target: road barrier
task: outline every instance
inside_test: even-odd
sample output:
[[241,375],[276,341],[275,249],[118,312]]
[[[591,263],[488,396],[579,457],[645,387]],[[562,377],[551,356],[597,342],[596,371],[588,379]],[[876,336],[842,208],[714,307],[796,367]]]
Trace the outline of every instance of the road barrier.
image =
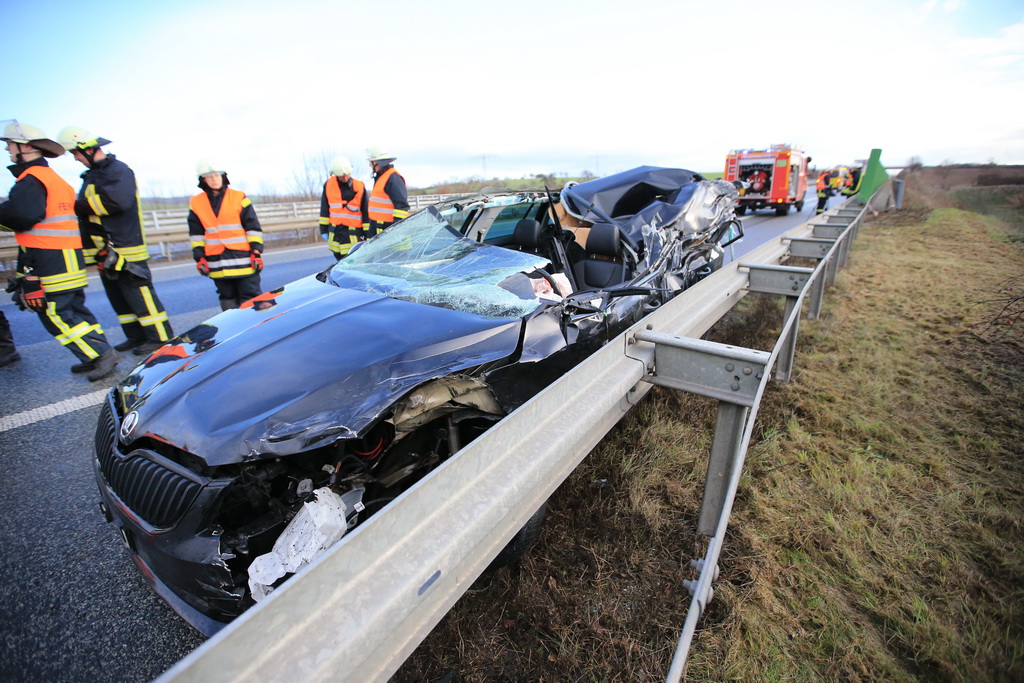
[[[691,562],[699,578],[685,583],[693,597],[667,680],[680,680],[695,628],[709,600],[757,409],[769,378],[790,379],[801,311],[809,296],[808,317],[818,317],[825,287],[833,282],[871,206],[852,199],[728,265],[659,308],[483,434],[340,541],[300,573],[165,673],[158,681],[273,681],[285,679],[347,681],[386,681],[517,532],[626,412],[656,384],[715,398],[720,402],[697,530],[710,538],[706,555]],[[785,323],[772,352],[726,346],[699,338],[749,292],[766,292],[786,296]],[[816,259],[814,269],[781,265],[791,256]],[[895,193],[886,186],[885,209]]]
[[[319,239],[319,201],[303,202],[254,204],[268,247],[314,242]],[[187,221],[189,209],[152,210],[143,212],[143,222],[151,260],[165,259],[172,260],[179,257],[191,257]],[[13,275],[17,256],[17,247],[13,233],[0,232],[0,274]],[[413,195],[409,197],[410,207],[413,211],[458,195],[435,195]]]

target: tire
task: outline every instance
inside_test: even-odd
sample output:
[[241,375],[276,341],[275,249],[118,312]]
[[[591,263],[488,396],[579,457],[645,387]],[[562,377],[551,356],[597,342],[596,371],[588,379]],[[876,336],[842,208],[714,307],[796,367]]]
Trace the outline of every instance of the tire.
[[805,200],[801,199],[794,204],[795,209],[797,212],[801,212],[803,210],[804,206],[804,201]]
[[736,215],[741,216],[745,215],[747,211],[747,207],[743,205],[739,205],[736,209]]
[[790,204],[783,204],[777,206],[775,210],[776,216],[780,216],[779,217],[788,215],[790,208]]
[[530,518],[493,560],[486,571],[493,571],[512,564],[521,559],[538,538],[543,522],[546,516],[546,501]]

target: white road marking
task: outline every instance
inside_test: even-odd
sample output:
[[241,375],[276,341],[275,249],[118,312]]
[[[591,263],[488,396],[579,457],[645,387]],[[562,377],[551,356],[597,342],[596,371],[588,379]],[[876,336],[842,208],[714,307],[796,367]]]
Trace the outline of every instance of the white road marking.
[[8,416],[0,417],[0,433],[72,412],[80,409],[93,407],[102,403],[110,389],[105,389],[91,393],[79,396],[52,404]]

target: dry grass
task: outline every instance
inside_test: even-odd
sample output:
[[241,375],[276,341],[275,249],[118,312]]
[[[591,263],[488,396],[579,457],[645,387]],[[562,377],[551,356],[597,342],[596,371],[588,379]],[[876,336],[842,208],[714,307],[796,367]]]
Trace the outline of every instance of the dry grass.
[[[1024,528],[1024,459],[1024,342],[1019,326],[990,333],[994,304],[984,304],[1006,279],[1024,272],[1024,254],[998,237],[1006,229],[991,219],[953,209],[931,210],[919,207],[865,225],[819,321],[802,321],[794,382],[772,384],[758,418],[757,440],[750,450],[715,593],[689,655],[689,680],[1024,680]],[[690,601],[680,581],[694,576],[687,562],[703,553],[704,542],[694,534],[715,410],[708,400],[660,390],[626,418],[553,497],[542,538],[520,565],[481,578],[402,667],[395,681],[663,681]],[[781,301],[750,295],[739,312],[713,331],[718,340],[770,349],[781,313]]]

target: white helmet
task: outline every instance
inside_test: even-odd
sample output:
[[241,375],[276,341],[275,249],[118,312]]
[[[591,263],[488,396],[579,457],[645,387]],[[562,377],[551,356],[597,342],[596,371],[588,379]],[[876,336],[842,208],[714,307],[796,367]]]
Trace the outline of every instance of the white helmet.
[[368,161],[372,162],[393,160],[397,159],[394,155],[384,150],[384,148],[377,146],[372,146],[366,149]]
[[222,170],[222,167],[214,165],[207,159],[202,159],[197,163],[196,172],[197,176],[201,177],[213,174],[226,174],[226,171]]
[[336,176],[341,177],[352,174],[352,165],[348,158],[343,156],[337,156],[332,162],[331,173]]
[[55,158],[64,154],[65,150],[59,143],[48,138],[47,134],[37,127],[25,124],[20,124],[15,118],[5,122],[0,140],[7,142],[30,145],[38,150],[46,157]]
[[67,126],[60,131],[58,135],[58,141],[66,150],[70,151],[76,148],[80,150],[110,144],[110,140],[100,137],[94,135],[85,129],[77,126]]

